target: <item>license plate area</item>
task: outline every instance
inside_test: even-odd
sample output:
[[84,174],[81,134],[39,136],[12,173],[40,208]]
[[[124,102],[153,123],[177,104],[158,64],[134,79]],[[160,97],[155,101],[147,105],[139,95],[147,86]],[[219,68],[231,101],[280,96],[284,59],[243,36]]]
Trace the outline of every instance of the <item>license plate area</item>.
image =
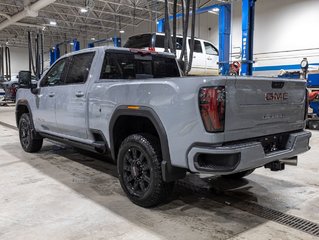
[[259,140],[259,141],[262,145],[264,150],[264,153],[267,154],[278,151],[284,150],[286,149],[286,145],[289,137],[289,134],[282,134],[280,135],[276,135],[264,137]]

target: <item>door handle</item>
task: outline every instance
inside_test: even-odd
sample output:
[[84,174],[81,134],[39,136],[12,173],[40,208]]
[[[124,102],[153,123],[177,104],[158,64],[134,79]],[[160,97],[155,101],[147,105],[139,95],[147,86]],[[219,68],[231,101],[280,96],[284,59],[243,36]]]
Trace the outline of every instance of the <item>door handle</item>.
[[77,91],[79,92],[76,92],[75,96],[78,97],[83,97],[84,95],[85,94],[81,91]]
[[54,97],[55,95],[55,93],[54,92],[50,92],[49,95],[49,97]]

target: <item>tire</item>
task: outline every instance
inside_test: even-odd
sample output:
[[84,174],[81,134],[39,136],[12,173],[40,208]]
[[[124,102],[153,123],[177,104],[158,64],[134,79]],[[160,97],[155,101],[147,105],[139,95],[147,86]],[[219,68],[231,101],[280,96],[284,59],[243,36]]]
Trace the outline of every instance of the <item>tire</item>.
[[39,137],[40,138],[35,138],[35,131],[33,125],[32,119],[28,113],[23,113],[19,121],[19,133],[20,143],[24,151],[31,153],[37,152],[42,148],[43,142],[43,138]]
[[234,174],[226,175],[222,175],[222,177],[229,179],[240,179],[245,177],[249,175],[254,172],[255,169],[250,169],[252,170],[248,170],[241,172],[239,172]]
[[162,178],[161,164],[162,158],[159,141],[156,137],[148,134],[134,134],[126,138],[122,143],[120,147],[117,160],[118,162],[118,172],[121,185],[128,198],[134,203],[142,207],[149,208],[165,202],[170,197],[174,187],[174,182],[164,182]]
[[318,130],[319,128],[319,119],[315,119],[317,120],[309,120],[308,123],[308,129],[313,130]]

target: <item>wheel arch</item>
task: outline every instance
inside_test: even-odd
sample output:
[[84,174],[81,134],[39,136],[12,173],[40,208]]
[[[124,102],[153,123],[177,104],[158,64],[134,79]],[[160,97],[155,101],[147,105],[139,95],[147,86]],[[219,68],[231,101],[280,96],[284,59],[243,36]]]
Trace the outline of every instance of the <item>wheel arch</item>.
[[160,119],[156,113],[152,108],[148,107],[139,107],[135,109],[131,109],[125,105],[117,107],[112,116],[110,122],[109,126],[110,140],[110,147],[112,156],[115,161],[117,157],[117,152],[115,140],[115,133],[114,131],[116,124],[120,118],[124,116],[135,117],[139,117],[144,118],[151,122],[154,127],[156,131],[160,141],[163,160],[161,165],[163,177],[164,181],[168,182],[183,178],[186,173],[186,169],[179,168],[172,166],[171,161],[169,149],[169,145],[167,136],[166,131]]
[[29,113],[32,120],[32,114],[30,106],[27,100],[25,99],[19,99],[16,103],[16,109],[15,113],[16,117],[16,126],[19,127],[19,121],[23,113]]

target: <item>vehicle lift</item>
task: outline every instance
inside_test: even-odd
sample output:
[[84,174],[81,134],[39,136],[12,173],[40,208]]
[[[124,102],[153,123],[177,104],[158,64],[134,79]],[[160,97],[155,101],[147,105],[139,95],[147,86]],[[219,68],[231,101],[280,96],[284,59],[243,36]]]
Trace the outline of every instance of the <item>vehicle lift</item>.
[[64,41],[55,45],[55,46],[50,49],[50,66],[58,59],[60,58],[60,46],[64,44],[64,45],[71,44],[72,46],[72,52],[80,50],[80,43],[77,39],[74,39],[70,40]]
[[[60,52],[60,46],[62,45],[71,44],[72,46],[72,52],[80,50],[80,43],[77,39],[73,39],[71,40],[64,41],[62,42],[57,44],[53,47],[50,50],[50,66],[58,59],[59,59],[61,55]],[[100,43],[111,42],[113,43],[115,47],[121,47],[121,38],[115,37],[113,38],[107,38],[90,42],[87,47],[89,48],[93,48],[95,45],[96,44]]]
[[6,98],[8,89],[5,89],[5,88],[2,84],[2,82],[10,81],[11,79],[11,62],[10,51],[9,47],[5,45],[6,46],[0,46],[0,88],[2,88],[4,90],[0,94],[1,99],[0,106],[6,106]]
[[[219,9],[219,70],[221,75],[229,75],[230,71],[230,45],[231,23],[231,3],[224,3],[222,4],[216,4],[196,9],[195,14],[199,14],[207,12],[217,8]],[[256,0],[242,0],[242,54],[241,71],[241,75],[246,76],[251,76],[253,71],[253,51],[254,29],[255,7]],[[165,23],[165,17],[157,22],[157,32],[161,32],[164,33]],[[176,19],[180,18],[184,15],[181,13],[176,15]],[[169,20],[173,20],[173,16],[169,16]],[[193,14],[191,11],[190,14]]]
[[10,81],[11,79],[11,63],[10,50],[8,46],[1,46],[0,44],[0,83],[6,81]]
[[6,46],[0,46],[0,82],[3,81],[10,81],[11,79],[11,62],[10,51],[9,47],[5,45]]
[[312,110],[312,114],[308,112],[307,117],[306,126],[308,129],[317,130],[319,129],[319,71],[308,71],[309,65],[308,61],[305,57],[301,63],[302,74],[304,79],[308,79],[307,80],[308,98],[309,106]]
[[111,38],[107,38],[93,41],[89,43],[88,44],[87,48],[91,48],[95,47],[95,44],[104,43],[113,43],[114,45],[114,47],[121,47],[121,38],[119,38],[115,36],[116,37]]
[[303,79],[307,80],[308,102],[308,106],[312,109],[312,113],[307,112],[306,128],[310,129],[315,130],[319,129],[319,70],[315,71],[308,71],[309,67],[309,64],[307,58],[304,58],[301,63],[300,65],[301,69],[301,71],[288,72],[286,71],[279,75],[278,77],[282,78],[297,79]]

